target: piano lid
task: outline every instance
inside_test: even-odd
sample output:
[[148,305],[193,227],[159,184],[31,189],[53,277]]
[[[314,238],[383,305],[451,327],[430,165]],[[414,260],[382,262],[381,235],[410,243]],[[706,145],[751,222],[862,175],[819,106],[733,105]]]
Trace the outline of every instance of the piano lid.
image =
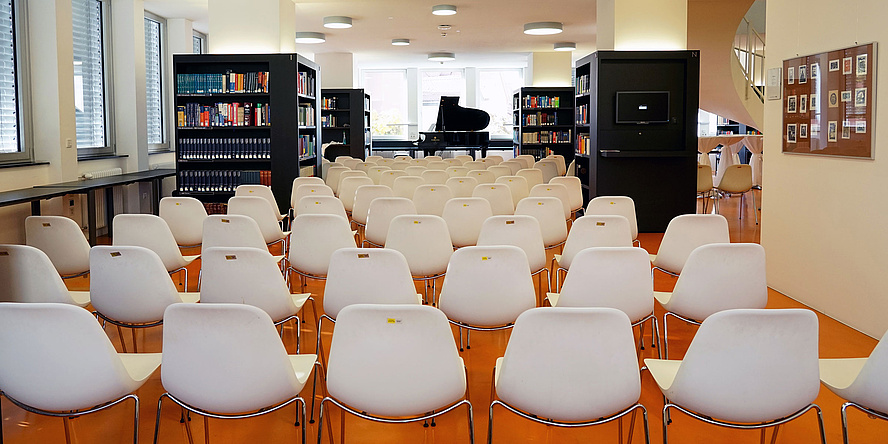
[[459,96],[441,96],[436,124],[436,131],[480,131],[487,127],[490,121],[490,117],[487,112],[479,109],[467,108],[458,105]]

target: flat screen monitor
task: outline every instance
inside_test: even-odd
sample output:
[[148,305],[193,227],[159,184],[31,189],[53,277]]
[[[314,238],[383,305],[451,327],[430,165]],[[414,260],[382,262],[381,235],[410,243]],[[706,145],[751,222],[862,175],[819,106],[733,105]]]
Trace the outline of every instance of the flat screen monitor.
[[667,123],[670,121],[669,111],[670,95],[670,91],[618,91],[616,94],[616,123],[636,124]]

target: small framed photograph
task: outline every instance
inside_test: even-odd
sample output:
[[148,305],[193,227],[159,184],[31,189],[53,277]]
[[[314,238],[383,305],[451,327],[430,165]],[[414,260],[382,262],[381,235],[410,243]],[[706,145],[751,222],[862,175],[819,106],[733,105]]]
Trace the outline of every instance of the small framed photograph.
[[843,125],[842,130],[842,139],[850,139],[850,133],[851,127],[847,125]]
[[796,113],[797,111],[797,96],[793,95],[791,96],[787,96],[787,113]]
[[828,121],[828,135],[827,133],[828,142],[837,142],[838,137],[838,130],[837,121]]
[[787,70],[787,83],[790,84],[794,84],[795,82],[795,76],[794,67],[788,67]]
[[865,107],[867,100],[867,87],[861,88],[856,88],[854,98],[855,107]]
[[867,75],[867,54],[861,54],[856,56],[856,75],[860,76]]
[[820,124],[818,123],[811,123],[810,128],[810,137],[814,138],[819,137],[820,131]]
[[835,108],[839,106],[839,91],[837,90],[830,90],[828,94],[828,100],[829,108]]
[[841,102],[850,102],[852,99],[852,95],[851,91],[841,91]]
[[808,124],[799,124],[798,137],[800,139],[807,139],[808,137]]
[[799,113],[807,113],[808,109],[808,95],[800,95],[799,98]]
[[852,74],[854,66],[853,65],[853,59],[850,57],[846,57],[844,58],[843,59],[843,74],[845,75]]
[[828,71],[832,72],[837,71],[839,71],[840,67],[840,63],[838,59],[834,59],[836,60],[829,60],[829,62]]
[[866,133],[866,121],[864,120],[860,120],[856,122],[855,128],[855,132],[859,134],[863,134]]
[[818,94],[813,93],[811,93],[809,97],[809,110],[812,111],[819,111]]
[[812,63],[810,67],[810,75],[811,79],[815,79],[819,77],[819,64],[817,63]]
[[807,83],[808,78],[807,73],[807,65],[802,65],[798,67],[798,82],[799,84],[803,84]]
[[797,124],[787,124],[787,142],[790,143],[797,143],[796,125]]

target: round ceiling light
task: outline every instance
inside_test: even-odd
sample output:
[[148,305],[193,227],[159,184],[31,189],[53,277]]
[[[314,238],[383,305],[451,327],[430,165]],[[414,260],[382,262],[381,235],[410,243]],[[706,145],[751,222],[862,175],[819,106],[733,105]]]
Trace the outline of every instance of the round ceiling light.
[[430,53],[428,57],[428,61],[436,61],[438,62],[451,61],[455,60],[455,54],[451,52],[437,52],[433,53]]
[[554,50],[557,51],[572,51],[576,49],[576,43],[572,42],[559,42],[554,44]]
[[453,5],[449,5],[443,4],[441,5],[437,5],[433,6],[432,11],[433,15],[442,15],[440,16],[449,15],[455,15],[457,12],[457,8]]
[[408,46],[410,43],[410,39],[397,38],[396,39],[392,39],[391,45],[395,46]]
[[548,35],[557,34],[562,32],[562,23],[558,22],[532,22],[524,25],[524,33],[531,35]]
[[302,44],[310,44],[325,43],[325,36],[323,33],[315,32],[295,32],[295,42]]
[[323,19],[324,27],[329,28],[339,29],[350,28],[352,27],[352,18],[344,16],[328,16]]

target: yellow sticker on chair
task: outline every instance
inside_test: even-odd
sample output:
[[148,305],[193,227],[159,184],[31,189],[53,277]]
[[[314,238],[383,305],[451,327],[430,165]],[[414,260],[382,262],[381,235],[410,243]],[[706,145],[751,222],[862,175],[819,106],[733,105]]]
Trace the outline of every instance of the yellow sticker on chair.
[[0,256],[9,256],[9,252],[7,251],[0,251]]
[[177,202],[174,204],[177,206],[181,205],[181,203]]
[[506,225],[514,224],[516,222],[513,220],[508,220],[506,221],[505,222]]
[[42,226],[45,227],[51,227],[51,223],[42,223]]
[[356,256],[360,259],[366,259],[370,257],[369,253],[360,253]]
[[596,226],[604,226],[607,224],[604,222],[596,222]]
[[481,259],[482,261],[486,261],[492,258],[489,257],[487,256],[482,256]]
[[221,218],[223,219],[220,219],[222,223],[230,223],[230,220],[228,219]]
[[121,253],[119,252],[111,252],[110,255],[112,257],[117,257],[121,256]]
[[392,324],[401,323],[401,321],[400,319],[392,318],[387,318],[387,322],[388,324]]
[[538,205],[544,205],[544,202],[538,202]]
[[615,205],[615,202],[612,201],[608,203],[611,205]]
[[228,260],[237,260],[237,259],[236,255],[225,255],[225,259]]

